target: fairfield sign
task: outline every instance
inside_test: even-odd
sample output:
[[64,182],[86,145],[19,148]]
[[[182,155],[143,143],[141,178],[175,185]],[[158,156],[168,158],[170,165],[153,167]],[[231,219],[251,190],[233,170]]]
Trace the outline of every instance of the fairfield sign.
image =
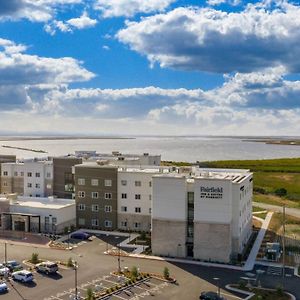
[[200,189],[200,198],[213,199],[219,199],[223,198],[223,188],[221,187],[205,187],[201,186]]

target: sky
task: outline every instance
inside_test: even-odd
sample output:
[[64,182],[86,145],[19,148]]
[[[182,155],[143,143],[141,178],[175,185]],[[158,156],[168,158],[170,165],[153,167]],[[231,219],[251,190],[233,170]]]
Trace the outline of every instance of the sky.
[[0,0],[0,133],[22,133],[109,135],[300,135],[300,2],[294,1],[186,0]]

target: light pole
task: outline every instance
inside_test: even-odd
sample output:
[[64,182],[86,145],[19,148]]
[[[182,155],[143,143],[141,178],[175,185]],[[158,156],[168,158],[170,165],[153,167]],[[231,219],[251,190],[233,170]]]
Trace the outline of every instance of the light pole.
[[4,249],[5,247],[4,251],[5,249],[5,264],[7,264],[7,242],[4,243]]
[[77,276],[78,264],[74,259],[73,263],[73,267],[75,272],[75,300],[79,300],[78,295],[78,285]]
[[70,250],[70,231],[71,233],[70,228],[68,228],[68,233],[67,231],[68,235],[68,250]]
[[220,296],[220,282],[219,284],[220,278],[214,277],[216,278],[212,278],[217,282],[218,294],[219,298]]
[[284,289],[285,270],[285,203],[283,206],[283,237],[282,241],[283,251],[283,263],[282,280],[282,288]]

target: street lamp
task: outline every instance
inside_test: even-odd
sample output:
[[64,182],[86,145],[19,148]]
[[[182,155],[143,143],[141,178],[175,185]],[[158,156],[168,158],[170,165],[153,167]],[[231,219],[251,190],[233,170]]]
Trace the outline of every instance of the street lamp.
[[68,235],[68,250],[70,250],[70,231],[71,233],[70,228],[68,228],[68,233],[67,231]]
[[213,278],[217,283],[218,291],[218,295],[220,298],[220,282],[219,284],[220,278],[216,277],[214,278]]
[[78,292],[78,285],[77,276],[78,264],[74,259],[73,261],[73,266],[75,273],[75,300],[79,300],[78,295],[79,297]]

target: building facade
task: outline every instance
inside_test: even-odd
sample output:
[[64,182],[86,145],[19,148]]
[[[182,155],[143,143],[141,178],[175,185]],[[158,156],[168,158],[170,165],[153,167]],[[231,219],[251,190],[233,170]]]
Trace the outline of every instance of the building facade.
[[76,193],[75,197],[76,203],[77,227],[104,230],[116,230],[118,225],[117,220],[117,211],[118,171],[117,167],[113,166],[100,165],[96,163],[87,163],[74,166],[75,176],[75,189]]
[[2,175],[1,177],[2,171],[2,163],[15,162],[16,162],[16,156],[14,155],[0,155],[0,194],[3,193],[2,190]]
[[202,170],[198,170],[196,174],[177,174],[155,175],[153,179],[152,235],[152,252],[157,255],[181,257],[188,257],[211,261],[228,262],[234,257],[242,253],[252,233],[252,174],[246,170]]

